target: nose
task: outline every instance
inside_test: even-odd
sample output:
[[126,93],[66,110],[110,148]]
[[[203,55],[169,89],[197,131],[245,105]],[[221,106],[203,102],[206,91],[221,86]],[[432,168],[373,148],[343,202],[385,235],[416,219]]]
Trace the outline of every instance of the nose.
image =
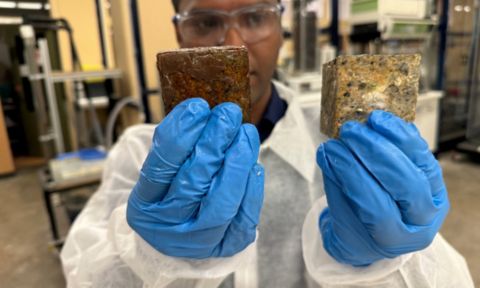
[[237,29],[233,27],[230,27],[227,31],[225,36],[225,40],[223,44],[226,46],[246,46],[246,44],[242,38],[241,35]]

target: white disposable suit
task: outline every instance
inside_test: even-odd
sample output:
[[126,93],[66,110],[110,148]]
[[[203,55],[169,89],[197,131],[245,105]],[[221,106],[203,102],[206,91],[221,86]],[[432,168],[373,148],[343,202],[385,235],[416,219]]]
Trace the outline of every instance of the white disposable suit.
[[278,122],[269,138],[262,144],[259,160],[265,167],[265,198],[258,230],[257,240],[243,251],[230,258],[217,258],[205,260],[193,260],[169,257],[157,252],[129,227],[126,220],[126,205],[128,197],[138,178],[139,172],[149,150],[155,125],[140,125],[127,130],[109,154],[101,185],[72,226],[61,254],[64,271],[69,287],[81,288],[90,287],[248,287],[413,287],[473,287],[473,283],[464,259],[439,234],[427,249],[392,259],[382,260],[367,267],[356,268],[338,263],[324,251],[318,224],[319,215],[326,206],[321,174],[315,160],[317,147],[324,139],[319,132],[319,107],[306,113],[290,90],[280,84],[275,83],[281,98],[285,99],[289,105],[285,117]]

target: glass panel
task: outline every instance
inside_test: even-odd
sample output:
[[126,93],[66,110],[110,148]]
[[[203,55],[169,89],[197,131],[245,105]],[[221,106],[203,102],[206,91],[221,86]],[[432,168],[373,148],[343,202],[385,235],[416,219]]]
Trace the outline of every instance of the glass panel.
[[445,86],[445,96],[442,102],[441,113],[440,136],[440,142],[448,142],[465,136],[466,132],[468,109],[468,90],[469,80],[468,66],[472,41],[473,19],[474,13],[473,9],[474,5],[474,0],[452,0],[449,4],[449,23],[447,35],[447,48],[446,52],[444,80]]

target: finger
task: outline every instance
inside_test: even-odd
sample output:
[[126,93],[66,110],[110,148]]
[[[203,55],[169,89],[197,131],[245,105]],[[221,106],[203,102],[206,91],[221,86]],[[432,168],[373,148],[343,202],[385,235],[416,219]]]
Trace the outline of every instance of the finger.
[[430,151],[428,145],[420,135],[419,131],[413,123],[407,123],[402,119],[388,112],[378,110],[371,113],[368,120],[368,125],[395,145],[418,167],[423,171],[424,171],[430,181],[433,196],[442,191],[444,184],[441,169],[433,155]]
[[[195,234],[195,242],[198,247],[190,247],[190,256],[195,249],[199,251],[195,258],[201,257],[224,257],[231,256],[244,248],[255,239],[255,228],[257,224],[261,206],[263,202],[263,168],[255,164],[258,158],[260,142],[257,130],[253,125],[244,124],[233,143],[226,153],[223,167],[213,181],[211,189],[203,199],[197,216],[189,231],[201,231]],[[212,238],[212,233],[217,236]]]
[[[193,229],[192,221],[175,225],[164,225],[160,222],[156,222],[156,215],[163,213],[163,209],[156,209],[152,211],[151,207],[140,206],[137,211],[142,211],[142,213],[136,213],[136,221],[132,223],[132,216],[126,218],[129,224],[141,237],[162,254],[174,257],[180,257],[198,259],[203,259],[211,257],[215,248],[220,242],[222,237],[225,232],[226,227],[216,227],[203,231],[197,231]],[[130,204],[127,208],[127,215],[133,210]],[[146,207],[149,212],[144,212]],[[159,205],[156,203],[150,206]]]
[[390,194],[393,199],[397,202],[403,217],[405,223],[415,225],[426,225],[430,224],[437,210],[433,202],[431,194],[430,185],[424,173],[417,167],[413,163],[399,148],[380,134],[363,124],[351,121],[342,126],[340,139],[363,165],[370,174],[369,178],[373,178],[377,180],[383,189]]
[[328,178],[334,183],[338,186],[339,185],[340,185],[333,173],[332,168],[327,158],[326,152],[325,149],[325,145],[331,141],[335,141],[336,140],[331,140],[319,146],[316,157],[317,163],[321,169],[323,173],[324,178]]
[[210,118],[191,155],[181,168],[173,181],[167,194],[164,200],[167,204],[171,202],[180,209],[177,209],[175,219],[181,223],[186,221],[196,214],[201,200],[205,194],[209,191],[213,177],[217,174],[223,163],[225,156],[225,152],[232,143],[239,131],[242,119],[242,112],[238,105],[231,103],[225,103],[215,107],[212,111]]
[[[331,173],[338,182],[341,191],[346,200],[342,199],[339,193],[329,192],[326,186],[327,197],[330,210],[334,215],[335,219],[348,219],[343,223],[348,223],[356,218],[360,221],[374,241],[383,247],[393,244],[403,245],[397,237],[404,228],[400,212],[395,202],[391,197],[362,165],[355,157],[349,149],[341,141],[329,141],[323,145],[323,149],[326,160],[332,169]],[[341,214],[349,211],[339,211],[341,207],[347,207],[341,202],[347,202],[355,216],[346,218]]]
[[214,226],[229,224],[238,212],[241,203],[247,189],[247,184],[253,167],[257,162],[260,144],[258,133],[254,125],[248,124],[243,125],[234,142],[226,153],[223,166],[218,174],[214,179],[211,188],[206,196],[202,199],[197,221],[199,226],[203,229]]
[[255,165],[251,170],[248,178],[248,182],[245,194],[237,214],[233,219],[225,234],[223,240],[214,253],[215,256],[230,257],[243,250],[250,244],[254,242],[256,237],[256,228],[259,222],[262,207],[264,198],[264,168],[260,165]]
[[210,110],[207,102],[202,99],[197,98],[187,100],[175,107],[169,115],[156,127],[150,151],[146,159],[140,172],[140,177],[137,183],[136,194],[141,200],[151,203],[161,201],[167,192],[170,184],[181,166],[186,160],[192,152],[199,138],[207,123],[210,114]]
[[[373,245],[370,245],[366,239],[370,239],[370,235],[360,226],[352,227],[356,223],[356,225],[364,225],[354,217],[350,221],[346,223],[336,220],[332,214],[330,208],[326,208],[319,217],[319,225],[324,248],[329,254],[332,257],[341,263],[356,266],[364,266],[369,265],[374,262],[388,256],[387,255],[383,256],[382,251],[378,249]],[[347,236],[349,241],[344,241]]]
[[[348,203],[348,199],[343,191],[340,183],[334,175],[330,164],[325,152],[324,145],[321,145],[317,152],[317,161],[323,172],[324,190],[326,194],[328,206],[322,213],[319,219],[319,225],[322,236],[324,249],[334,258],[339,262],[356,266],[362,266],[371,264],[373,262],[372,255],[382,255],[382,252],[368,243],[367,239],[372,239],[367,230],[363,228],[364,224],[360,221]],[[363,252],[368,255],[358,255]],[[349,239],[353,239],[353,241],[346,241]]]

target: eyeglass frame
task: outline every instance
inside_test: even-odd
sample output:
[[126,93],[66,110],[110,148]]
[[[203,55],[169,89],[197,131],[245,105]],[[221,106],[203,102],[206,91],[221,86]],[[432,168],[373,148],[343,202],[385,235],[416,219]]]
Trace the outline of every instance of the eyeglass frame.
[[[267,7],[275,9],[275,13],[281,18],[285,10],[284,4],[279,3],[274,5],[265,3],[258,4],[252,5],[244,7],[228,12],[223,11],[214,9],[199,9],[194,11],[194,13],[203,12],[213,12],[218,15],[221,15],[230,20],[230,19],[234,18],[239,14],[244,11],[255,8],[265,8]],[[173,25],[179,25],[180,21],[184,20],[188,20],[188,18],[192,16],[191,11],[187,11],[175,14],[172,18]],[[232,25],[228,24],[227,28],[229,28],[225,30],[225,34],[230,28],[239,28]]]

